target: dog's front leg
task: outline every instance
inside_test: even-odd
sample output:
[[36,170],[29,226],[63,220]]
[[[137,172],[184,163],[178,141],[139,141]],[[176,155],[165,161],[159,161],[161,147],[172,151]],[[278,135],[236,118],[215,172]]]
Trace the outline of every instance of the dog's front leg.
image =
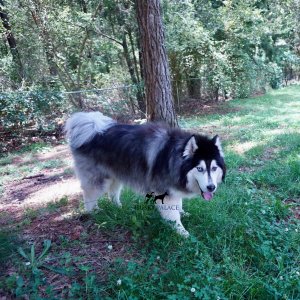
[[189,216],[190,214],[189,213],[184,211],[182,205],[182,198],[180,198],[178,202],[179,211],[181,216]]
[[181,222],[180,213],[182,209],[182,199],[180,198],[175,197],[165,196],[163,200],[163,205],[161,199],[157,200],[156,205],[157,208],[160,213],[161,217],[167,221],[175,222],[174,225],[175,230],[181,235],[185,237],[189,237],[189,232],[185,229]]

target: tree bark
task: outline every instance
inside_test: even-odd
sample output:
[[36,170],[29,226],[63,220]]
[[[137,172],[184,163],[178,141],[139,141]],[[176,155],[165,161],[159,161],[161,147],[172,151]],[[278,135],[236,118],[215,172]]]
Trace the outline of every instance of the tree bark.
[[[140,77],[141,72],[138,67],[138,61],[135,52],[134,42],[132,32],[130,28],[128,30],[128,34],[130,42],[132,55],[133,59],[134,68],[137,79],[138,84],[137,85],[137,99],[139,108],[142,113],[145,116],[146,111],[145,96],[143,88],[141,84],[142,82],[141,75]],[[137,48],[138,46],[138,41],[137,43]],[[140,51],[139,48],[138,51]]]
[[131,80],[135,86],[136,84],[137,90],[137,91],[136,95],[139,108],[139,110],[143,113],[145,113],[145,107],[143,95],[141,89],[139,85],[140,84],[138,80],[136,75],[135,70],[134,62],[131,60],[126,37],[126,33],[123,34],[123,39],[122,43],[124,55],[127,65],[131,79]]
[[[83,60],[84,52],[91,30],[91,25],[87,25],[85,29],[85,34],[82,41],[79,51],[78,56],[79,57],[77,67],[77,76],[75,80],[71,76],[68,69],[63,65],[59,66],[58,62],[59,60],[54,45],[53,45],[51,36],[46,26],[41,19],[38,14],[42,7],[40,0],[34,0],[35,6],[35,10],[31,10],[32,17],[36,25],[39,30],[39,34],[42,39],[49,67],[50,74],[56,76],[57,74],[61,82],[67,91],[73,91],[69,95],[70,102],[77,108],[84,109],[85,107],[84,99],[82,94],[80,91],[82,86],[81,83],[82,72],[81,71]],[[91,17],[92,22],[94,20],[97,14],[102,8],[102,1],[99,1],[98,5],[95,10]],[[73,92],[77,90],[79,92]]]
[[55,57],[53,49],[53,46],[51,42],[51,39],[47,30],[45,26],[41,20],[38,13],[38,9],[36,6],[35,10],[31,10],[31,14],[34,21],[37,27],[40,31],[42,38],[43,45],[48,66],[50,75],[54,77],[58,75],[58,70],[55,61]]
[[2,21],[2,24],[5,30],[5,34],[10,50],[13,60],[17,66],[18,76],[21,81],[24,77],[24,69],[20,56],[17,46],[16,40],[12,32],[11,27],[9,20],[8,14],[7,13],[4,9],[4,1],[0,0],[0,17]]
[[[39,1],[36,1],[35,4],[36,5],[35,10],[31,10],[31,14],[34,21],[36,25],[39,30],[39,36],[41,37],[49,69],[50,76],[58,76],[61,83],[67,91],[73,91],[81,88],[76,85],[76,83],[71,77],[67,69],[60,68],[56,61],[57,56],[52,41],[50,34],[39,16],[38,12],[39,12],[41,6]],[[78,108],[83,109],[84,105],[83,99],[81,93],[69,93],[68,97],[70,101],[74,106]]]
[[187,81],[188,93],[190,98],[197,99],[201,99],[201,79],[193,78],[189,78]]
[[164,44],[164,33],[161,14],[160,0],[154,0],[150,1],[146,0],[136,0],[137,18],[139,27],[141,44],[143,67],[145,87],[147,116],[148,120],[153,121],[166,121],[171,127],[177,127],[178,124],[174,107],[169,69],[168,61],[166,51]]

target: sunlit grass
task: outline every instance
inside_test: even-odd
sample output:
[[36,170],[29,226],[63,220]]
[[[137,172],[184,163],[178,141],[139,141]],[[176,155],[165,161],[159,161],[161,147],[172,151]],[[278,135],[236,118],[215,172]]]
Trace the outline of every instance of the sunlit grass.
[[57,169],[63,169],[64,174],[71,174],[74,172],[70,168],[72,164],[70,159],[65,159],[64,156],[56,153],[52,157],[40,159],[40,156],[46,155],[53,151],[53,147],[47,144],[43,143],[36,143],[25,147],[21,150],[17,152],[8,154],[0,158],[0,195],[3,194],[5,184],[12,181],[21,179],[28,176],[31,176]]
[[[180,124],[185,128],[207,133],[219,134],[223,142],[228,171],[226,182],[219,187],[213,201],[205,202],[199,197],[184,202],[184,209],[191,214],[182,218],[182,222],[191,235],[190,239],[184,239],[176,234],[160,217],[155,208],[145,204],[144,198],[126,189],[122,193],[123,208],[117,207],[104,197],[99,202],[100,209],[92,215],[92,222],[98,230],[113,238],[115,233],[120,229],[131,232],[131,243],[123,243],[126,250],[133,255],[129,261],[120,257],[103,267],[101,271],[105,276],[94,273],[91,266],[81,266],[86,272],[85,282],[80,284],[74,278],[70,290],[74,299],[227,299],[300,299],[300,223],[294,216],[293,210],[300,200],[300,86],[292,86],[281,90],[273,91],[263,96],[250,99],[234,100],[223,104],[229,113],[222,115],[195,116],[194,118],[180,118]],[[12,163],[14,156],[9,156],[0,161],[0,171],[3,177],[20,172]],[[57,159],[38,164],[37,168],[57,168],[62,162]],[[55,210],[68,203],[63,199],[48,206],[48,210]],[[61,258],[62,265],[67,266],[71,258],[67,255]],[[29,290],[23,287],[25,295],[36,295],[37,290]],[[12,286],[15,290],[19,287],[11,276]],[[27,211],[28,217],[35,218],[35,212]],[[31,283],[31,274],[22,273]],[[67,252],[69,242],[65,241],[64,246]],[[50,295],[55,295],[55,291],[51,291]]]
[[[226,183],[220,187],[214,201],[207,203],[198,198],[184,203],[184,208],[192,215],[183,218],[183,223],[193,236],[189,241],[183,241],[162,222],[155,211],[141,211],[135,209],[136,202],[144,200],[126,192],[123,196],[125,205],[122,210],[113,208],[111,204],[101,203],[103,211],[95,215],[96,222],[108,228],[119,226],[125,227],[132,231],[138,239],[135,247],[139,247],[140,241],[147,250],[147,255],[141,254],[147,264],[140,265],[134,262],[129,265],[123,264],[111,277],[113,282],[119,278],[123,279],[124,285],[116,289],[112,282],[110,293],[113,295],[120,294],[122,299],[130,296],[150,298],[163,297],[170,299],[190,299],[192,286],[198,292],[192,295],[202,299],[282,299],[299,299],[300,250],[299,221],[293,218],[293,212],[285,201],[293,199],[299,203],[300,187],[300,86],[295,86],[277,91],[273,91],[264,96],[251,99],[235,100],[225,104],[234,111],[225,115],[218,115],[181,119],[180,123],[183,127],[206,132],[213,132],[223,136],[228,173]],[[158,254],[163,260],[163,264],[154,259]]]

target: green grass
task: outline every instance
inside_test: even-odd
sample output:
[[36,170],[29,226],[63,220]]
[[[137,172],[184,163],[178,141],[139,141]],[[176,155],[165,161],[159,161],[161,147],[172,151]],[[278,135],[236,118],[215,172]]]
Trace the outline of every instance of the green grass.
[[68,198],[69,197],[65,196],[63,197],[58,200],[53,202],[49,202],[47,205],[47,209],[50,211],[54,211],[57,210],[62,207],[66,206],[68,203]]
[[[184,240],[174,234],[167,225],[161,221],[156,211],[136,209],[136,202],[144,200],[127,193],[123,193],[124,205],[122,209],[114,209],[110,203],[102,202],[102,211],[95,215],[96,222],[109,230],[118,226],[125,227],[132,231],[136,242],[132,247],[141,254],[138,260],[127,263],[123,261],[116,262],[106,287],[103,291],[104,296],[121,299],[193,299],[300,299],[300,226],[285,200],[293,199],[299,202],[300,192],[300,86],[293,86],[288,88],[271,92],[262,97],[232,101],[226,104],[233,112],[225,115],[213,115],[180,120],[181,124],[188,128],[203,129],[224,136],[225,155],[228,168],[226,183],[220,187],[213,202],[206,203],[199,198],[184,202],[184,208],[191,216],[182,218],[183,223],[192,235],[191,239]],[[122,285],[117,285],[118,278],[122,281]]]
[[14,246],[13,245],[13,238],[9,233],[0,231],[0,272],[1,270],[1,266],[3,266],[3,263],[12,255]]
[[23,147],[20,151],[13,153],[7,154],[6,156],[0,157],[0,197],[3,193],[4,189],[4,185],[8,182],[20,179],[27,176],[31,176],[36,174],[41,173],[45,170],[49,170],[57,168],[66,168],[64,171],[65,174],[72,174],[73,170],[67,169],[69,163],[62,159],[57,158],[55,159],[49,159],[45,161],[41,161],[35,156],[39,153],[46,153],[51,150],[51,146],[47,144],[41,143],[36,144],[32,144],[28,146]]
[[[222,138],[228,171],[226,182],[220,186],[213,201],[206,202],[199,198],[184,201],[184,209],[191,214],[181,220],[192,237],[188,239],[183,239],[161,220],[157,211],[144,205],[144,199],[127,190],[122,193],[123,205],[121,210],[105,199],[100,200],[100,210],[91,217],[99,230],[111,235],[120,228],[132,232],[133,242],[124,244],[128,253],[132,253],[132,257],[129,261],[119,257],[103,267],[104,278],[96,274],[92,266],[87,265],[81,266],[83,279],[80,283],[74,278],[68,292],[69,299],[300,299],[300,223],[294,216],[292,209],[300,200],[300,86],[291,86],[256,98],[231,101],[223,105],[232,112],[222,115],[213,115],[180,119],[181,125],[186,128],[193,128],[201,132],[213,132]],[[36,296],[38,292],[36,281],[43,286],[48,286],[40,278],[23,270],[20,274],[31,283],[26,286],[15,278],[7,283],[14,292],[18,289],[18,295]],[[67,254],[60,258],[65,274],[73,279],[73,273],[66,270],[72,257]],[[49,286],[48,298],[61,299]],[[64,201],[54,205],[66,205]]]

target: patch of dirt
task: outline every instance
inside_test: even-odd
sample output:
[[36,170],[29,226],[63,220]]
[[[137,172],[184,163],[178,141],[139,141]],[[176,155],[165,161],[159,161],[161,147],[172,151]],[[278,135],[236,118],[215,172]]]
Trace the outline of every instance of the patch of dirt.
[[[58,190],[62,188],[63,184],[69,183],[69,184],[73,183],[76,187],[76,181],[72,180],[73,175],[69,174],[65,175],[62,169],[62,173],[54,174],[48,171],[44,171],[43,174],[39,174],[39,176],[31,178],[26,178],[19,180],[11,182],[6,186],[5,190],[5,194],[1,202],[4,203],[9,203],[13,202],[17,203],[28,202],[29,199],[33,197],[38,193],[39,194],[49,191],[49,186],[54,186]],[[54,195],[51,195],[51,200],[55,200]],[[45,196],[48,198],[49,194]]]
[[[47,205],[47,203],[56,201],[65,196],[70,197],[78,196],[80,192],[79,184],[73,173],[65,172],[65,168],[48,168],[42,170],[40,173],[31,175],[18,180],[14,180],[6,183],[4,187],[4,194],[0,200],[0,214],[1,218],[0,223],[3,226],[8,223],[17,223],[21,221],[24,216],[25,209],[38,209]],[[62,159],[71,159],[67,145],[60,145],[52,148],[50,152],[44,153],[39,153],[35,155],[28,161],[22,156],[15,157],[12,163],[19,166],[25,164],[33,168],[37,162],[52,159],[56,157]]]
[[[83,215],[78,212],[79,201],[77,196],[69,200],[68,205],[59,208],[54,211],[43,211],[27,225],[23,226],[22,233],[22,238],[26,243],[35,245],[35,252],[39,255],[43,250],[43,240],[51,240],[51,248],[48,255],[43,265],[46,267],[41,267],[44,277],[55,292],[60,294],[62,299],[67,299],[70,288],[75,280],[85,286],[84,281],[86,274],[81,267],[88,267],[90,272],[98,275],[98,280],[104,281],[108,279],[109,274],[108,270],[110,266],[116,259],[121,258],[125,264],[134,258],[138,257],[138,254],[131,251],[130,246],[132,239],[130,232],[122,228],[117,228],[109,231],[97,227],[89,215]],[[8,266],[6,275],[11,275],[18,274],[17,266]],[[59,270],[65,271],[73,269],[65,275],[54,271]],[[70,259],[65,259],[67,254]],[[41,294],[46,291],[41,290]]]
[[31,158],[29,159],[24,158],[22,155],[13,158],[12,163],[19,166],[34,164],[38,161],[42,162],[50,160],[59,159],[64,158],[68,160],[71,160],[71,155],[68,146],[59,144],[60,145],[51,146],[51,151],[44,151],[33,154]]
[[290,209],[293,213],[296,218],[300,220],[300,198],[296,199],[288,199],[284,201],[284,203],[289,205]]
[[277,154],[282,150],[281,148],[277,148],[273,147],[274,148],[266,148],[263,154],[262,160],[266,161],[268,160],[275,159]]
[[44,134],[40,133],[36,133],[32,134],[29,129],[27,133],[26,130],[20,130],[16,132],[18,133],[12,132],[0,132],[0,153],[7,153],[20,150],[26,146],[37,143],[37,142],[44,143],[48,143],[54,146],[59,145],[63,137],[61,133],[60,134],[45,132]]
[[[101,227],[97,226],[88,214],[82,214],[79,209],[81,197],[80,185],[74,174],[69,172],[65,173],[63,168],[47,168],[36,174],[32,175],[6,183],[4,196],[0,200],[0,225],[2,229],[18,232],[23,244],[35,245],[36,254],[42,253],[44,240],[51,240],[52,244],[49,255],[45,261],[45,265],[53,269],[61,269],[72,268],[72,274],[65,275],[56,273],[43,267],[43,272],[48,283],[63,298],[68,298],[68,292],[75,280],[85,285],[84,279],[87,274],[80,267],[89,266],[91,272],[98,274],[98,279],[105,281],[108,277],[110,264],[118,258],[122,258],[123,262],[127,262],[135,257],[135,261],[139,255],[130,249],[132,237],[129,231],[123,228],[117,228],[108,231]],[[12,163],[18,165],[33,165],[38,161],[46,161],[50,159],[71,159],[67,146],[59,146],[53,148],[50,152],[37,154],[27,162],[22,156],[14,158]],[[18,266],[7,264],[4,276],[18,274]],[[67,254],[71,257],[67,265],[60,265],[67,259],[61,259]],[[4,295],[5,299],[10,299],[11,295],[5,294],[0,291],[0,298]],[[61,198],[66,198],[65,202],[60,202]]]
[[226,114],[232,112],[239,111],[239,109],[237,108],[232,108],[224,107],[226,106],[220,104],[220,102],[210,101],[204,101],[197,99],[193,99],[189,98],[191,99],[186,99],[181,102],[179,107],[179,114],[181,114],[185,116],[192,116],[194,117],[198,115],[204,115],[217,114],[221,115]]
[[253,167],[242,166],[238,168],[238,171],[241,173],[251,173],[255,172],[256,169]]
[[[4,188],[4,194],[0,201],[0,211],[13,205],[14,206],[18,204],[23,207],[30,205],[40,206],[44,205],[48,202],[54,201],[64,196],[71,196],[80,193],[79,183],[72,171],[62,167],[57,167],[53,168],[45,168],[39,173],[30,175],[18,180],[14,180],[7,183]],[[71,155],[67,146],[65,145],[58,145],[49,151],[35,154],[28,160],[21,156],[15,157],[12,163],[19,166],[26,165],[33,168],[37,162],[42,162],[53,159],[58,159],[71,160]]]
[[[125,231],[123,236],[125,240],[115,241],[110,241],[111,237],[94,232],[89,232],[89,239],[83,240],[85,241],[80,240],[80,244],[76,243],[69,245],[67,251],[71,254],[72,260],[66,267],[72,267],[73,271],[71,276],[65,276],[61,274],[56,274],[50,271],[43,270],[48,283],[53,289],[61,295],[61,299],[68,299],[68,293],[75,278],[79,282],[83,285],[85,285],[84,279],[85,275],[80,269],[84,266],[88,266],[91,273],[97,274],[97,278],[104,282],[108,279],[108,271],[110,264],[118,258],[122,258],[125,263],[131,260],[133,255],[128,249],[128,245],[130,242],[130,237]],[[55,256],[48,256],[49,262],[46,264],[54,269],[58,269],[62,267],[58,262],[58,258],[63,256],[66,250],[56,251],[59,249],[56,249]],[[120,236],[121,231],[117,231],[117,236]]]

